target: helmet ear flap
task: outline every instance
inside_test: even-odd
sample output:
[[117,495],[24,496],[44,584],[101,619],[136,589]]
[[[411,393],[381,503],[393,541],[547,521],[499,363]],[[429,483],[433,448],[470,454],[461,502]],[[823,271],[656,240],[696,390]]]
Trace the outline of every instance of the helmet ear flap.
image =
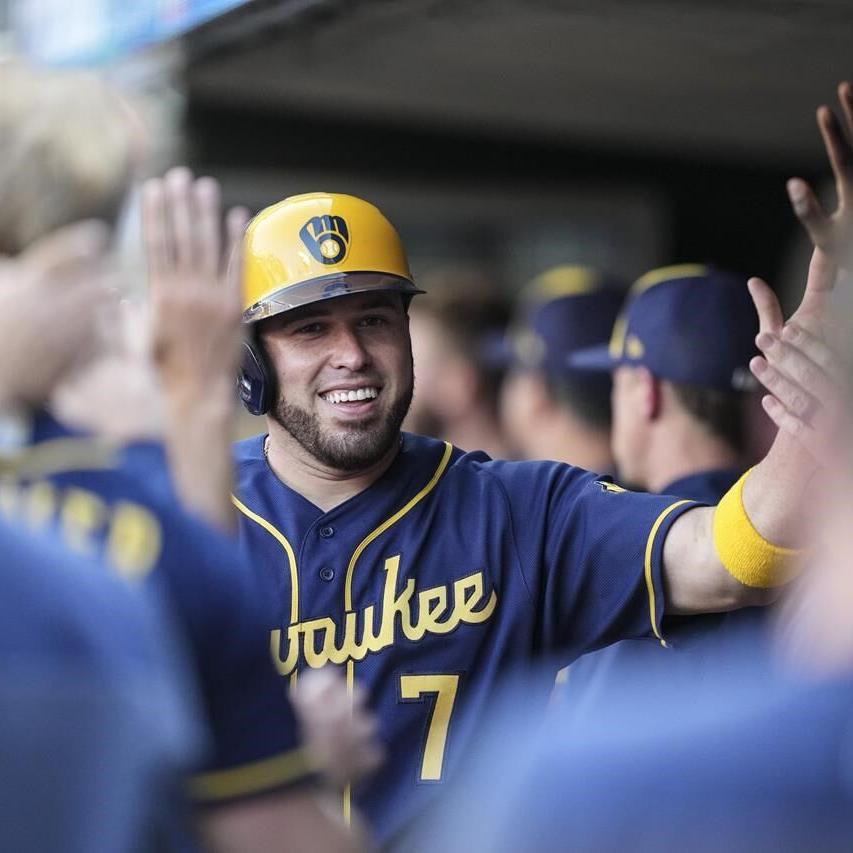
[[238,392],[241,400],[251,414],[259,416],[267,413],[274,399],[275,389],[274,372],[270,369],[267,358],[253,330],[250,339],[243,341],[242,362],[238,377]]

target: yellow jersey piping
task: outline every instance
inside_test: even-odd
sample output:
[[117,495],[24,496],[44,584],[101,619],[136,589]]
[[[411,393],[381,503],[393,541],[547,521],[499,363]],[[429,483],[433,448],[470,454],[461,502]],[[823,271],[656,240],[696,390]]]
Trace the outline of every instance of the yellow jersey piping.
[[291,623],[296,624],[299,620],[299,595],[297,565],[294,551],[288,540],[281,531],[270,522],[244,505],[236,496],[232,495],[231,499],[238,510],[265,530],[281,545],[287,555],[291,580],[291,608],[290,617]]
[[[355,550],[348,564],[345,581],[345,611],[352,611],[352,584],[355,568],[358,560],[366,548],[376,539],[402,518],[433,490],[447,468],[453,448],[449,442],[445,442],[444,452],[437,468],[428,483],[400,509],[366,536]],[[343,816],[347,825],[351,825],[352,809],[352,787],[348,784],[343,791]],[[346,680],[348,692],[351,697],[354,687],[354,661],[348,660],[346,666]]]
[[682,500],[672,503],[660,513],[652,526],[647,540],[644,559],[645,580],[648,593],[651,625],[654,633],[663,646],[667,646],[659,628],[656,611],[656,600],[652,567],[652,557],[656,536],[663,522],[674,510],[683,505],[693,503],[689,500]]
[[199,774],[190,779],[190,791],[194,800],[202,802],[215,802],[265,791],[308,775],[312,770],[305,748],[297,748],[282,754],[243,765],[239,767]]
[[449,442],[445,442],[445,448],[441,461],[429,482],[399,510],[365,537],[353,553],[348,565],[345,582],[345,611],[352,611],[352,584],[355,567],[358,560],[366,548],[370,544],[403,517],[434,489],[447,467],[453,448]]
[[10,474],[30,478],[81,470],[102,470],[115,469],[117,462],[116,456],[117,446],[90,438],[63,438],[43,442],[23,449],[19,452],[9,456],[0,455],[0,474]]

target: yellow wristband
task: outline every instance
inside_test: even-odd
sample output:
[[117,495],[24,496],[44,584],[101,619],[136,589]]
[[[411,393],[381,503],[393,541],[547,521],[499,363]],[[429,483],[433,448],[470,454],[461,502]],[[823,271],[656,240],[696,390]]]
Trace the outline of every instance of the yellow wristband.
[[774,545],[762,537],[750,521],[743,504],[743,485],[751,472],[750,468],[723,497],[716,508],[713,524],[713,534],[715,549],[724,567],[733,577],[746,586],[758,588],[770,588],[784,585],[798,573],[801,550],[785,548]]

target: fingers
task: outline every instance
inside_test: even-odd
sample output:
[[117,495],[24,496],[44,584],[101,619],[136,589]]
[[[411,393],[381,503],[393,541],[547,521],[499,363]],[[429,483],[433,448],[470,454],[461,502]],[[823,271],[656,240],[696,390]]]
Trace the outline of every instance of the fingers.
[[295,706],[309,708],[321,705],[328,700],[336,698],[343,691],[345,696],[345,686],[341,676],[331,668],[325,669],[310,670],[300,677],[298,684],[291,692],[291,698]]
[[[218,182],[210,177],[194,178],[192,172],[184,166],[170,170],[162,180],[151,180],[146,183],[143,194],[142,211],[144,241],[149,269],[154,285],[166,275],[170,278],[169,287],[194,281],[219,282],[223,257],[221,231],[221,190]],[[238,208],[228,216],[232,224],[227,227],[228,253],[238,228],[241,234],[249,215],[243,208]]]
[[772,393],[762,400],[763,408],[779,428],[793,437],[821,464],[827,464],[831,460],[834,443],[844,420],[844,406],[839,383],[844,382],[843,370],[831,349],[819,338],[796,323],[789,323],[779,336],[762,331],[755,340],[763,354],[750,362],[750,368],[761,384]]
[[825,464],[831,461],[831,457],[827,459],[824,448],[824,439],[822,433],[812,427],[801,418],[797,417],[780,402],[772,396],[768,395],[762,398],[762,407],[777,427],[794,438],[819,462]]
[[826,247],[830,240],[830,223],[828,217],[808,183],[800,178],[793,178],[788,181],[786,186],[788,194],[794,213],[808,233],[813,245]]
[[172,253],[165,192],[162,180],[153,178],[145,183],[142,194],[142,214],[143,242],[152,289],[156,288],[172,268]]
[[758,335],[756,342],[764,357],[756,357],[754,375],[788,408],[797,415],[804,416],[814,404],[814,400],[825,406],[838,394],[834,374],[837,370],[833,355],[825,344],[795,325],[783,331],[781,337],[765,332]]
[[756,356],[750,362],[750,369],[764,387],[771,391],[775,399],[781,403],[791,414],[805,421],[809,421],[817,406],[816,400],[795,381],[791,379],[761,356]]
[[835,178],[839,204],[843,207],[847,207],[853,196],[853,152],[838,120],[830,107],[822,106],[817,110],[817,120],[830,161]]
[[748,279],[747,285],[758,314],[759,322],[759,333],[780,333],[784,324],[784,316],[779,301],[767,283],[756,277]]
[[243,236],[250,220],[250,212],[246,207],[240,206],[230,208],[226,217],[226,234],[228,246],[232,249],[242,243]]
[[[836,357],[831,348],[822,340],[801,327],[794,322],[789,322],[782,331],[782,341],[799,351],[806,357],[803,361],[807,361],[815,366],[826,375],[833,384],[843,382],[843,371],[837,362]],[[811,383],[818,380],[807,372],[798,377],[803,383],[805,387],[811,387]]]
[[830,215],[822,208],[810,186],[800,178],[791,179],[787,184],[788,194],[795,214],[805,228],[816,249],[821,249],[833,262],[849,270],[853,264],[851,249],[853,242],[853,146],[850,141],[853,134],[853,86],[846,81],[838,86],[838,96],[843,121],[827,106],[820,106],[817,111],[817,122],[834,175],[838,200],[838,206]]
[[844,118],[848,134],[853,138],[853,86],[850,82],[844,81],[839,84],[837,92],[839,101]]
[[378,726],[375,716],[367,709],[367,693],[356,683],[349,692],[339,673],[328,669],[309,672],[302,676],[296,689],[290,694],[309,748],[320,770],[334,783],[342,786],[373,771],[384,760],[384,749],[377,737]]
[[208,280],[216,280],[219,276],[221,252],[221,196],[219,184],[213,178],[203,177],[197,180],[192,188],[193,215],[195,227],[194,232],[194,256],[198,271]]
[[178,273],[183,275],[193,272],[196,258],[194,224],[195,220],[193,208],[193,174],[184,167],[178,167],[167,172],[164,183],[172,234],[175,261]]

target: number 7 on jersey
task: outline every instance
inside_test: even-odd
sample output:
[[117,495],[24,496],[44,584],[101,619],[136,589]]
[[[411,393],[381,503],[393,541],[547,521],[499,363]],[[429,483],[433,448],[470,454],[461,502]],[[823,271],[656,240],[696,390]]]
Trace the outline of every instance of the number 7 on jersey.
[[421,767],[420,777],[421,781],[440,781],[442,777],[443,762],[448,732],[458,687],[459,675],[400,675],[400,696],[403,701],[424,701],[424,695],[435,694],[435,700],[432,708]]

